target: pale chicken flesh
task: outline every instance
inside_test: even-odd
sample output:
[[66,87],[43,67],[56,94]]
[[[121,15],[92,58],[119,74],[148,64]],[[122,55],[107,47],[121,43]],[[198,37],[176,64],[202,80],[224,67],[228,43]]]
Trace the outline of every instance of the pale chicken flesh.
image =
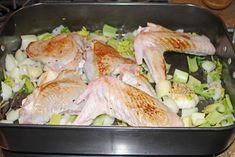
[[41,62],[48,66],[50,69],[56,72],[61,72],[62,70],[69,69],[71,70],[76,69],[81,58],[84,50],[84,46],[83,39],[76,33],[70,33],[66,34],[62,34],[45,41],[38,41],[30,43],[26,50],[28,56],[33,59]]
[[120,80],[141,90],[147,93],[152,96],[156,96],[155,92],[152,86],[140,72],[140,67],[132,60],[124,57],[119,54],[115,49],[108,45],[100,42],[98,41],[93,41],[92,45],[86,53],[85,72],[89,80],[93,80],[106,75],[114,77],[118,77]]
[[64,71],[60,73],[58,77],[54,80],[47,83],[43,84],[34,90],[33,93],[28,96],[23,102],[20,112],[19,123],[30,124],[43,124],[47,123],[52,115],[65,112],[69,112],[75,110],[77,111],[82,109],[74,102],[81,94],[86,88],[86,84],[81,80],[79,75],[77,71],[67,70],[69,71]]
[[88,79],[91,80],[97,79],[99,77],[105,75],[110,75],[112,71],[113,71],[119,66],[123,64],[135,64],[135,61],[132,60],[127,58],[122,57],[114,48],[106,44],[104,44],[98,41],[93,41],[90,46],[90,47],[87,48],[86,53],[85,71],[85,73]]
[[156,97],[156,93],[152,86],[146,78],[140,73],[141,68],[135,64],[132,65],[128,64],[124,64],[115,69],[111,76],[115,77],[122,81],[123,82],[132,86],[148,94],[153,97]]
[[207,37],[203,35],[199,35],[179,32],[172,31],[161,26],[156,25],[152,24],[148,24],[148,27],[144,28],[140,28],[134,42],[135,55],[137,64],[142,64],[144,60],[147,65],[154,80],[157,83],[162,80],[166,80],[166,71],[165,62],[164,58],[163,53],[167,51],[172,51],[197,55],[215,55],[215,48]]
[[104,76],[92,82],[91,82],[86,90],[79,98],[75,103],[82,103],[84,107],[82,109],[79,115],[74,124],[81,125],[90,125],[96,117],[102,114],[106,114],[112,117],[114,117],[127,123],[131,126],[160,127],[181,127],[182,123],[180,119],[176,114],[172,112],[158,100],[141,91],[136,88],[124,83],[118,79],[106,76]]

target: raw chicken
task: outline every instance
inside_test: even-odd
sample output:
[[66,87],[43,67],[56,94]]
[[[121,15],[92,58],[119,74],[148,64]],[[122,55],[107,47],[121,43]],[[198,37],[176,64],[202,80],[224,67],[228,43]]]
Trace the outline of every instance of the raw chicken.
[[152,96],[156,96],[155,92],[153,88],[145,78],[140,74],[140,70],[139,66],[135,64],[133,60],[122,57],[117,51],[110,46],[102,43],[96,40],[93,44],[93,49],[89,49],[86,53],[87,53],[85,65],[85,72],[89,80],[93,80],[99,77],[100,76],[107,75],[115,77],[118,76],[118,78],[124,82],[137,88],[147,93]]
[[123,64],[134,64],[136,63],[132,60],[127,58],[122,57],[115,49],[108,45],[102,43],[98,41],[94,41],[90,44],[92,45],[86,49],[86,60],[84,68],[85,68],[85,73],[87,77],[90,81],[95,79],[99,77],[99,76],[108,75],[113,71],[119,66]]
[[112,76],[117,78],[123,82],[132,86],[148,94],[153,97],[156,97],[156,93],[152,86],[145,77],[141,74],[140,70],[141,70],[139,66],[135,64],[131,65],[132,64],[125,64],[121,65],[112,72]]
[[33,91],[33,93],[28,96],[23,102],[22,107],[20,111],[19,123],[30,124],[45,124],[50,118],[54,114],[64,112],[68,112],[74,110],[78,111],[82,109],[75,102],[84,90],[85,90],[86,86],[80,78],[78,71],[65,70],[67,71],[62,71],[56,79],[40,86]]
[[98,116],[102,114],[106,114],[112,117],[114,117],[127,123],[131,126],[168,127],[179,127],[183,125],[180,119],[176,114],[172,112],[164,105],[161,102],[138,89],[124,83],[118,79],[106,76],[104,76],[90,83],[87,89],[79,98],[76,102],[78,104],[82,103],[84,107],[83,107],[81,112],[79,112],[79,116],[73,124],[82,125],[90,125],[94,119]]
[[186,33],[179,32],[175,32],[158,25],[150,24],[145,28],[140,28],[134,42],[135,55],[137,64],[142,64],[143,60],[145,61],[155,82],[157,83],[162,80],[166,80],[166,71],[165,62],[164,58],[163,53],[167,51],[172,51],[197,55],[213,55],[215,52],[215,48],[207,37],[203,35],[198,35]]
[[66,69],[76,69],[82,56],[82,54],[84,50],[84,44],[82,38],[76,33],[70,33],[66,34],[62,34],[55,37],[49,40],[43,41],[38,41],[30,43],[26,50],[28,56],[33,59],[36,60],[40,61],[46,65],[52,70],[56,72],[59,72]]

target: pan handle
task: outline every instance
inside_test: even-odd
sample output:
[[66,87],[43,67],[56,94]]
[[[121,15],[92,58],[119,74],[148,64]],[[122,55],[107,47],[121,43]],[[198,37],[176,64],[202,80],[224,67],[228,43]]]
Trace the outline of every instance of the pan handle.
[[1,4],[0,3],[0,8],[4,10],[5,12],[9,13],[10,11],[10,9],[5,6]]

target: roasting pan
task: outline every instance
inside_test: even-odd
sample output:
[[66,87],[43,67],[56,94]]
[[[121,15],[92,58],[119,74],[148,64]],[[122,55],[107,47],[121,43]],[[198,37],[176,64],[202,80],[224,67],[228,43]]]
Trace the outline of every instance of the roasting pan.
[[[225,26],[220,18],[205,9],[189,5],[139,3],[73,3],[65,4],[61,3],[45,4],[41,3],[25,7],[10,16],[1,32],[0,37],[1,52],[0,53],[1,63],[2,67],[6,53],[11,53],[19,48],[20,42],[19,35],[26,34],[36,34],[51,30],[61,24],[67,26],[72,30],[78,30],[82,25],[94,30],[102,27],[104,23],[119,27],[123,27],[126,30],[135,30],[139,25],[145,26],[147,22],[153,22],[167,27],[173,29],[178,29],[183,28],[184,30],[206,35],[211,39],[217,50],[216,55],[223,60],[224,69],[223,76],[226,90],[230,93],[233,102],[235,102],[235,80],[232,76],[233,71],[235,71],[235,57],[234,50],[230,41],[229,41]],[[220,152],[226,149],[234,139],[234,126],[215,128],[148,128],[126,127],[108,127],[60,126],[30,125],[0,124],[0,145],[3,149],[15,152],[44,153],[71,154],[85,154],[90,155],[94,154],[105,155],[200,155],[212,155]],[[184,61],[177,55],[172,55],[171,59],[176,66],[184,66]],[[227,61],[231,57],[232,63],[228,66]]]

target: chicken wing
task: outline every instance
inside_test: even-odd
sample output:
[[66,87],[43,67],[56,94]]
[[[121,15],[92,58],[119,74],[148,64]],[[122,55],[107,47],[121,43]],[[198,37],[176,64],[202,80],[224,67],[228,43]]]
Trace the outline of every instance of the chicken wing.
[[82,109],[75,102],[84,90],[85,90],[86,86],[81,79],[77,71],[65,70],[67,71],[62,71],[56,79],[47,83],[43,84],[34,90],[33,93],[28,96],[23,102],[20,111],[19,123],[34,124],[45,124],[50,119],[51,115],[58,113],[64,112],[68,112],[74,110],[78,111]]
[[166,80],[166,71],[165,62],[164,58],[163,53],[167,51],[172,51],[197,55],[213,55],[215,52],[215,48],[207,37],[203,35],[198,35],[186,33],[172,31],[159,26],[157,25],[151,24],[146,28],[140,28],[134,42],[135,55],[137,64],[142,64],[143,60],[145,61],[155,82],[157,83],[162,80]]
[[33,59],[41,62],[48,66],[51,69],[56,72],[59,72],[66,69],[75,69],[77,66],[82,56],[81,53],[83,53],[84,49],[84,44],[82,38],[76,33],[69,33],[67,34],[62,34],[55,37],[49,40],[43,41],[38,41],[30,43],[26,50],[28,56]]
[[123,64],[134,64],[136,63],[132,60],[127,58],[122,57],[115,49],[108,45],[102,43],[98,41],[93,41],[95,42],[92,42],[90,47],[87,48],[86,53],[85,71],[85,73],[87,77],[89,80],[93,80],[99,77],[99,76],[108,75],[119,66]]
[[127,123],[131,126],[169,127],[178,126],[182,126],[182,123],[180,119],[176,114],[172,112],[165,106],[161,102],[138,89],[129,85],[124,83],[118,79],[106,76],[103,77],[91,82],[86,90],[79,98],[75,103],[82,103],[84,104],[81,112],[76,120],[73,124],[82,125],[87,125],[91,124],[94,119],[99,115],[104,114],[114,117]]

